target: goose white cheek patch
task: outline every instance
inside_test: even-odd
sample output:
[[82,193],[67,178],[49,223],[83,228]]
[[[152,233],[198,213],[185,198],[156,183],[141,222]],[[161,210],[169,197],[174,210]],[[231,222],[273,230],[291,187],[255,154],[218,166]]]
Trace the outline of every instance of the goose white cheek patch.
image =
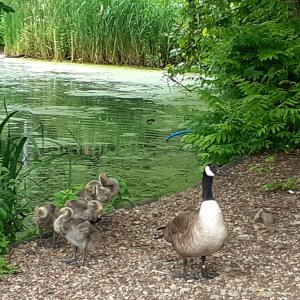
[[205,172],[207,176],[214,177],[215,174],[213,173],[209,166],[206,166],[205,168]]

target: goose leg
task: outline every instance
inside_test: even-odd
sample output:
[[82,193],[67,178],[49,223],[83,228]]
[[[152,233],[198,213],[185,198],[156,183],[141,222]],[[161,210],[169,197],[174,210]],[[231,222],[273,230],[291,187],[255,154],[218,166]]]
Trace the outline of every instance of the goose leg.
[[187,260],[185,257],[183,260],[183,275],[186,279],[187,275]]
[[58,246],[58,236],[55,232],[54,230],[53,233],[53,246],[54,248],[58,248],[59,244]]
[[76,261],[77,249],[77,247],[75,246],[73,246],[73,254],[72,258],[75,262]]
[[65,259],[60,260],[66,263],[70,264],[75,262],[76,264],[76,260],[77,248],[76,246],[73,246],[73,253],[71,258]]
[[75,246],[73,246],[73,253],[71,258],[64,260],[68,263],[71,263],[76,262],[77,251],[77,247]]
[[38,239],[37,243],[39,246],[42,242],[42,229],[38,226],[37,225],[37,229]]
[[203,277],[208,279],[212,279],[219,275],[220,274],[218,274],[214,272],[208,272],[206,268],[205,263],[206,257],[204,256],[202,256],[201,272],[201,273]]
[[87,247],[85,247],[83,251],[83,256],[82,257],[81,264],[84,264],[86,256]]

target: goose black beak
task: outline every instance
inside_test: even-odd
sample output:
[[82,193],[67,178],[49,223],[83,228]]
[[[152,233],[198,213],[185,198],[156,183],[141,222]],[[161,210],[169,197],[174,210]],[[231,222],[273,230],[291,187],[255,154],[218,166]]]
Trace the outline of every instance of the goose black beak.
[[221,176],[226,176],[227,175],[226,172],[221,169],[218,169],[216,173],[216,175]]

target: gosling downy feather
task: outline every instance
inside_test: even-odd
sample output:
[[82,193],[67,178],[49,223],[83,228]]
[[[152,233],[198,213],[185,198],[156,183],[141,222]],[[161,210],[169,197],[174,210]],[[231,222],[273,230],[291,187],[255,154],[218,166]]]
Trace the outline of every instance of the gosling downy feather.
[[105,173],[100,173],[99,178],[99,182],[101,182],[102,186],[103,187],[109,190],[110,195],[109,193],[110,200],[116,196],[119,192],[120,190],[120,186],[118,180],[115,179],[111,177],[107,177],[109,176]]
[[73,218],[74,214],[72,209],[68,207],[65,207],[60,210],[60,216],[55,220],[54,225],[55,230],[66,237],[67,241],[73,245],[73,255],[71,260],[76,262],[77,249],[83,250],[83,255],[81,263],[84,263],[86,255],[86,251],[92,251],[100,248],[103,242],[103,238],[100,233],[98,229],[87,221],[83,219],[79,218]]
[[184,259],[184,264],[183,273],[186,277],[186,270],[187,258],[193,258],[202,257],[202,277],[212,278],[216,275],[212,273],[208,273],[205,267],[205,260],[206,256],[210,255],[222,249],[226,240],[228,232],[218,203],[213,196],[212,190],[213,176],[218,175],[218,169],[215,165],[209,164],[204,169],[202,183],[202,194],[203,200],[199,210],[179,215],[165,226],[163,228],[163,236],[165,240],[172,245],[174,250]]
[[65,207],[70,207],[73,211],[73,218],[81,218],[88,221],[95,222],[99,219],[100,219],[103,214],[103,207],[100,203],[95,200],[91,200],[89,201],[81,199],[76,199],[78,200],[70,200],[65,203]]
[[97,197],[99,195],[99,191],[102,187],[102,184],[97,180],[93,180],[89,182],[88,182],[85,187],[82,191],[78,192],[77,196],[83,199],[88,201],[91,200],[98,200]]

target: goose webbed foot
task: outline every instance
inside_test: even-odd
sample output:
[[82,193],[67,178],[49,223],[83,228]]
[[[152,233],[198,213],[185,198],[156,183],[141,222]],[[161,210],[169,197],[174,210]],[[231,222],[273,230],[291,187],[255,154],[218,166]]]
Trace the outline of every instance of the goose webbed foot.
[[199,278],[200,277],[193,275],[195,274],[187,274],[187,265],[188,261],[185,257],[183,260],[183,274],[179,277],[182,278],[188,281],[191,280],[198,280]]
[[60,260],[68,264],[76,264],[77,262],[76,258],[77,252],[77,247],[73,246],[73,254],[71,258],[67,259]]
[[85,262],[79,261],[77,260],[72,257],[73,258],[64,259],[60,260],[60,261],[65,263],[69,265],[76,266],[74,267],[79,267],[83,265],[84,263]]
[[170,275],[174,277],[179,279],[183,279],[187,281],[192,281],[200,279],[199,276],[195,276],[194,274],[187,274],[171,272],[172,273],[163,273],[169,275]]
[[189,275],[187,274],[183,276],[184,279],[188,281],[191,281],[194,280],[192,281],[199,280],[199,276],[193,275],[195,274],[191,274]]
[[212,279],[218,276],[219,276],[219,274],[215,272],[210,271],[212,272],[207,271],[205,263],[206,258],[207,257],[203,256],[202,257],[201,274],[203,278],[210,279]]
[[210,271],[209,273],[206,269],[207,268],[202,268],[202,269],[201,273],[203,278],[210,279],[212,279],[218,276],[219,276],[219,274],[215,272]]
[[59,261],[66,263],[67,264],[71,264],[76,263],[76,260],[72,257],[70,258],[62,259]]

